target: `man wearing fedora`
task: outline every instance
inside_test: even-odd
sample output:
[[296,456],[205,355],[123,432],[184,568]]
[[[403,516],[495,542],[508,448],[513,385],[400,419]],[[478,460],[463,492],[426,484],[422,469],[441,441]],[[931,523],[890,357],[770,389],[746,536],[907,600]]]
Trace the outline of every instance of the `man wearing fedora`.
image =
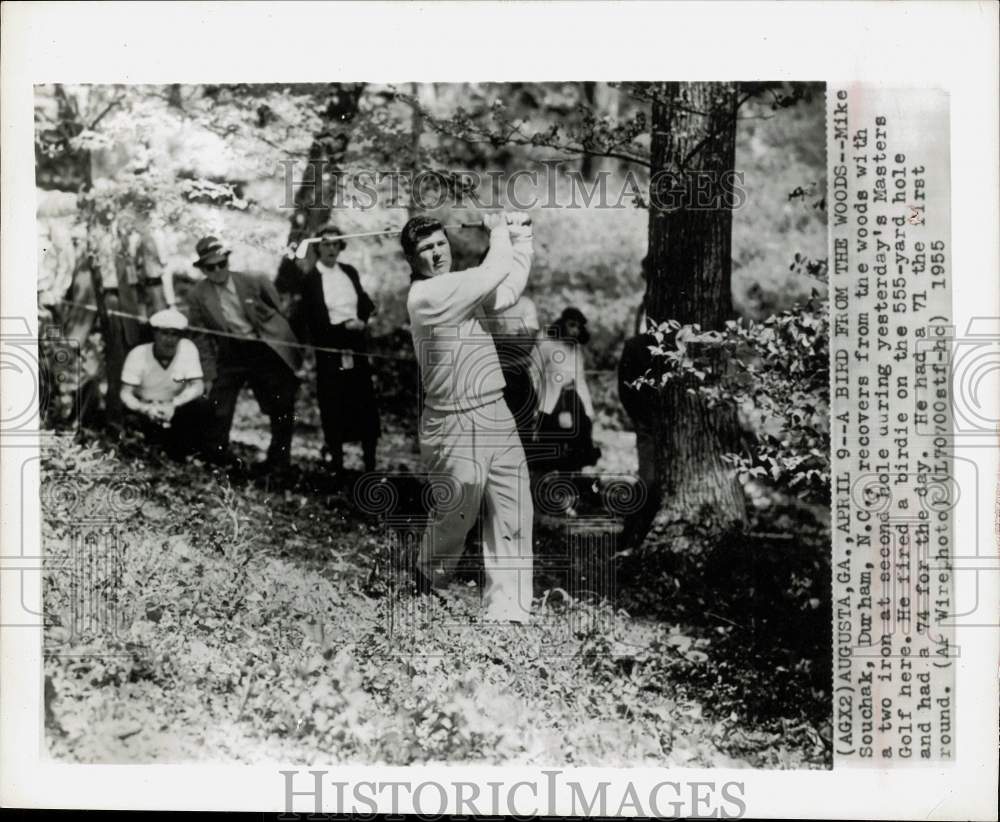
[[215,236],[206,236],[197,243],[194,265],[204,273],[205,279],[197,283],[188,296],[188,317],[192,326],[209,330],[195,336],[209,388],[210,413],[205,434],[207,459],[222,464],[232,460],[229,450],[229,436],[238,396],[242,386],[249,384],[261,409],[270,419],[271,439],[264,468],[267,472],[280,473],[288,468],[294,420],[294,406],[298,380],[295,373],[301,362],[301,353],[288,321],[281,312],[279,297],[272,283],[263,277],[229,270],[229,250]]

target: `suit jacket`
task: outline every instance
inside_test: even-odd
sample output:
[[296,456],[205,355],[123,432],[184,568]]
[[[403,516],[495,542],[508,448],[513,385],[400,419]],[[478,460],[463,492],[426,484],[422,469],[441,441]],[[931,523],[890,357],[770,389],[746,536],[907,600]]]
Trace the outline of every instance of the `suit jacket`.
[[634,387],[628,385],[643,376],[654,366],[654,359],[648,348],[656,344],[655,338],[650,334],[640,334],[626,340],[619,362],[618,375],[618,389],[621,403],[636,427],[651,427],[656,413],[656,392],[651,386],[645,385]]
[[[295,345],[297,341],[285,316],[281,313],[279,297],[272,283],[263,276],[231,271],[230,275],[238,296],[255,331],[281,358],[294,373],[301,364],[301,350]],[[192,325],[220,331],[228,331],[216,287],[206,278],[195,285],[187,296],[189,321]],[[206,380],[215,380],[219,364],[224,364],[229,353],[230,338],[193,332],[192,336],[199,349]]]
[[302,303],[302,291],[304,275],[296,261],[283,255],[274,282],[275,288],[282,300],[282,304],[285,308],[284,312],[296,337],[303,343],[308,341],[308,327],[304,309]]
[[[341,325],[334,326],[329,321],[329,316],[323,293],[321,273],[314,265],[302,280],[302,305],[311,342],[314,346],[347,349],[363,354],[367,351],[365,331],[349,331]],[[376,306],[361,285],[358,272],[351,265],[339,264],[353,285],[357,296],[357,318],[365,322],[376,312]],[[317,361],[327,360],[335,368],[339,368],[341,355],[337,353],[317,351]]]

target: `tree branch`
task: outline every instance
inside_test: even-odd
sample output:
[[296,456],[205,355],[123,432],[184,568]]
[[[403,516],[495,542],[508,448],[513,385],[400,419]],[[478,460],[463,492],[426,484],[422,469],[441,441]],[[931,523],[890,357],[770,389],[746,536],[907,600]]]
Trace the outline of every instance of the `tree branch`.
[[94,130],[103,118],[113,110],[121,105],[125,98],[125,96],[121,95],[110,102],[97,116],[88,127],[88,130]]
[[587,146],[584,141],[577,142],[558,140],[547,136],[542,132],[527,135],[519,124],[513,122],[496,132],[480,127],[469,121],[458,123],[438,118],[423,108],[417,100],[409,95],[397,93],[397,97],[421,113],[425,123],[438,133],[461,141],[469,145],[488,144],[492,146],[507,145],[542,147],[584,156],[612,158],[649,168],[650,158],[624,150],[625,143],[611,143],[603,147]]

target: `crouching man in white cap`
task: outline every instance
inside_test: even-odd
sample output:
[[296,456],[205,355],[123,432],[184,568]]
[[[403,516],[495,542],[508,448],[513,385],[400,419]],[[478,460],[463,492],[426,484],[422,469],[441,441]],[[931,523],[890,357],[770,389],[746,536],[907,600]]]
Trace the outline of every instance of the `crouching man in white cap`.
[[203,373],[198,350],[192,341],[182,336],[188,324],[187,318],[176,309],[165,309],[155,313],[150,319],[154,341],[134,347],[127,355],[122,372],[120,397],[125,407],[138,415],[138,422],[148,439],[163,444],[171,458],[180,459],[200,446],[199,433],[204,427],[204,409],[199,401],[204,393]]

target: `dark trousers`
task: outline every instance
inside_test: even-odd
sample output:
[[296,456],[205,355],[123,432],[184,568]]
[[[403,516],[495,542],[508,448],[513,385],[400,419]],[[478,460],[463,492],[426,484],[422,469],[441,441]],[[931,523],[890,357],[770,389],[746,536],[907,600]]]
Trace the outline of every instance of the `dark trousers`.
[[343,442],[361,441],[365,470],[371,471],[375,469],[376,447],[380,432],[379,412],[373,389],[370,369],[358,354],[354,368],[344,371],[339,370],[339,360],[322,353],[317,356],[317,396],[325,442],[331,457],[331,468],[339,471],[343,466]]
[[290,451],[294,422],[294,408],[298,379],[284,361],[267,344],[254,340],[229,340],[225,360],[219,362],[209,397],[210,412],[206,430],[206,454],[211,459],[222,461],[228,453],[230,432],[239,393],[243,386],[249,384],[262,412],[270,418],[271,439],[267,454],[268,463],[275,467],[286,467],[290,461]]
[[[592,436],[592,424],[576,391],[569,388],[564,388],[555,407],[550,414],[541,413],[538,418],[537,439],[539,446],[544,446],[533,462],[532,469],[542,472],[552,471],[579,472],[583,467],[596,464],[601,455],[600,449],[594,446]],[[559,417],[562,412],[569,412],[571,422],[569,428],[561,427]]]
[[522,359],[509,363],[500,361],[505,380],[504,397],[515,420],[519,436],[527,453],[530,449],[535,425],[535,416],[538,404],[538,398],[532,382],[530,361]]
[[200,450],[202,445],[202,434],[208,414],[208,405],[206,400],[200,398],[192,401],[176,409],[168,427],[158,424],[145,415],[127,411],[125,422],[128,427],[135,426],[142,430],[145,438],[149,443],[162,448],[171,459],[182,461],[184,457]]

